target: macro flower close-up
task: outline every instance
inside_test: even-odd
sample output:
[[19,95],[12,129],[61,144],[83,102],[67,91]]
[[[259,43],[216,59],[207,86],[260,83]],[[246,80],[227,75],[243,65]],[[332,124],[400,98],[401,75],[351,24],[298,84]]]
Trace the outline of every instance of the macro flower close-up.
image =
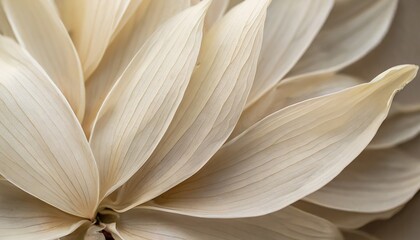
[[416,195],[420,187],[420,98],[416,76],[420,57],[420,35],[414,30],[420,5],[413,0],[110,0],[0,0],[0,239],[80,239],[93,240],[174,239],[213,240],[328,239],[333,240],[418,239],[420,233],[415,226],[420,220],[420,196]]

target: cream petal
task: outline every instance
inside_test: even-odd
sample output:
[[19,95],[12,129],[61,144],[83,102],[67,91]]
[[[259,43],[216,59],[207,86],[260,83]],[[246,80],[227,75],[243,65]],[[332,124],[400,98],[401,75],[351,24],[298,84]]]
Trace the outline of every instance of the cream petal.
[[80,226],[88,221],[65,213],[29,195],[6,181],[0,181],[0,239],[26,240],[27,239],[52,239],[64,236],[74,231]]
[[[316,72],[319,73],[337,71],[360,59],[376,46],[377,46],[387,32],[392,21],[397,6],[398,0],[375,0],[355,1],[348,0],[344,1],[337,1],[326,23],[317,36],[308,50],[294,67],[288,75],[292,76]],[[381,68],[378,72],[384,70]],[[372,65],[371,61],[368,65]]]
[[13,41],[0,37],[0,67],[2,71],[0,79],[0,166],[0,174],[20,188],[46,202],[66,212],[79,216],[89,218],[93,217],[98,201],[98,171],[90,148],[78,121],[64,97],[36,62]]
[[77,53],[67,31],[56,12],[53,5],[47,1],[19,0],[3,0],[3,5],[18,41],[38,62],[58,87],[69,102],[73,110],[80,121],[83,119],[85,104],[85,91],[82,70]]
[[226,144],[216,154],[197,174],[159,197],[147,204],[186,215],[214,218],[227,218],[257,216],[278,210],[321,188],[341,172],[351,161],[357,157],[371,140],[388,113],[393,95],[415,77],[418,68],[411,65],[404,65],[395,67],[381,74],[369,83],[363,84],[337,93],[316,98],[293,105],[277,112],[259,122]]
[[250,0],[239,6],[230,12],[208,32],[204,38],[201,51],[198,60],[198,66],[195,71],[178,110],[167,131],[155,151],[139,172],[130,179],[118,193],[117,198],[112,204],[112,208],[122,212],[157,196],[183,181],[198,171],[224,143],[235,125],[245,104],[246,98],[252,84],[262,40],[262,32],[268,1]]
[[378,220],[388,219],[390,218],[401,210],[404,207],[402,206],[384,212],[372,213],[365,213],[345,211],[337,210],[329,208],[303,201],[299,201],[294,204],[294,206],[306,212],[320,217],[329,221],[333,223],[338,227],[342,229],[356,229],[360,228],[373,221]]
[[114,0],[110,1],[96,0],[59,0],[58,7],[60,13],[69,31],[80,58],[82,64],[85,80],[90,76],[97,66],[102,58],[104,53],[121,21],[131,1],[129,0]]
[[321,189],[306,197],[305,200],[323,206],[340,210],[371,213],[376,212],[383,212],[397,207],[409,201],[416,193],[420,187],[420,159],[416,159],[398,149],[393,149],[385,149],[365,151],[357,158],[335,178],[329,183]]
[[90,144],[98,164],[101,184],[101,197],[104,197],[125,183],[143,164],[152,153],[168,127],[184,94],[197,59],[201,42],[204,17],[210,1],[205,1],[184,11],[172,18],[154,33],[131,62],[105,100],[100,110],[91,135]]
[[286,74],[296,63],[306,50],[324,23],[333,5],[334,1],[330,0],[314,0],[310,1],[304,0],[284,0],[280,1],[272,1],[268,10],[262,50],[254,83],[247,102],[252,103],[282,79]]
[[212,2],[206,15],[205,23],[204,28],[208,30],[213,26],[216,21],[222,18],[225,13],[227,9],[229,4],[229,0],[215,0],[217,1],[212,1]]
[[273,113],[283,108],[308,99],[324,95],[339,91],[356,85],[362,83],[362,81],[353,77],[341,74],[337,75],[333,73],[325,73],[286,79],[282,81],[272,88],[256,101],[252,104],[247,106],[243,112],[230,137],[231,138],[235,137],[254,124]]
[[168,5],[166,0],[154,0],[152,1],[144,1],[134,14],[133,18],[127,23],[120,33],[108,48],[101,63],[93,74],[86,83],[86,116],[83,123],[83,126],[87,136],[89,136],[96,116],[105,98],[117,80],[122,74],[136,54],[145,54],[145,51],[139,52],[145,41],[160,25],[171,17],[185,9],[190,5],[189,0],[178,0]]
[[231,219],[227,220],[219,219],[204,219],[144,209],[134,209],[123,214],[117,223],[115,231],[123,240],[138,239],[176,239],[225,240],[244,239],[267,240],[296,239],[294,240],[314,239],[337,240],[342,238],[341,234],[335,226],[327,221],[309,214],[303,212],[293,207],[289,207],[278,212],[266,216],[253,218],[241,219]]

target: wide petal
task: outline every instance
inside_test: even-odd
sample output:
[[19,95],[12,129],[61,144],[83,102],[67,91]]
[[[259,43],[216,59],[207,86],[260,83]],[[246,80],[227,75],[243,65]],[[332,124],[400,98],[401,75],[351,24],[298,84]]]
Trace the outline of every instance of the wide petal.
[[238,135],[254,124],[273,113],[286,107],[305,100],[339,91],[356,85],[362,83],[362,81],[356,78],[349,76],[340,74],[328,73],[317,74],[286,79],[282,81],[272,88],[256,101],[252,104],[247,106],[243,112],[230,137],[232,138]]
[[147,204],[182,214],[215,218],[227,218],[257,216],[276,211],[319,189],[333,179],[353,160],[357,157],[371,140],[388,113],[393,95],[415,77],[418,68],[409,64],[393,68],[381,74],[369,83],[364,84],[333,94],[308,100],[291,106],[277,112],[257,123],[237,137],[228,142],[197,174],[149,203]]
[[37,199],[22,191],[8,182],[0,180],[0,239],[26,240],[27,239],[52,239],[64,236],[74,231],[80,226],[88,221],[65,213]]
[[47,1],[19,0],[3,0],[4,7],[18,41],[38,62],[58,87],[71,105],[80,122],[83,118],[85,107],[85,91],[82,70],[77,53],[71,40],[53,5]]
[[108,48],[99,66],[86,83],[86,115],[83,124],[83,126],[87,136],[90,136],[92,126],[99,110],[102,105],[105,98],[115,83],[133,59],[136,54],[146,54],[146,51],[138,52],[149,36],[164,22],[176,14],[190,6],[190,0],[176,0],[167,5],[167,0],[154,0],[152,1],[144,1],[134,14],[134,15],[124,27],[116,38]]
[[183,181],[198,171],[224,143],[235,125],[243,108],[253,80],[262,40],[262,32],[268,1],[251,0],[245,2],[230,12],[207,33],[203,41],[202,48],[198,61],[199,65],[192,76],[191,80],[184,97],[170,126],[155,151],[139,172],[130,179],[117,194],[117,198],[112,204],[112,208],[120,210],[126,210],[151,199],[157,196]]
[[42,200],[66,212],[79,216],[89,218],[93,217],[98,201],[98,171],[90,148],[78,121],[64,97],[36,62],[13,41],[5,38],[0,38],[0,68],[2,73],[0,79],[0,174],[20,188]]
[[[336,71],[340,70],[363,57],[371,50],[380,43],[387,32],[392,21],[397,6],[398,0],[376,0],[354,1],[337,1],[327,21],[308,50],[294,67],[288,75],[292,76],[316,72],[321,73]],[[383,68],[378,70],[382,72]]]
[[278,0],[272,2],[268,10],[262,50],[255,79],[248,101],[250,104],[267,91],[283,78],[289,70],[293,67],[309,46],[324,23],[333,5],[334,1],[330,0],[313,0],[309,1],[305,0]]
[[152,153],[167,129],[181,101],[190,78],[197,59],[201,42],[204,17],[210,1],[207,0],[184,11],[172,18],[154,33],[131,62],[109,94],[99,112],[91,136],[90,143],[99,167],[101,187],[101,197],[107,195],[127,181],[143,164]]
[[292,206],[277,212],[266,216],[253,218],[241,219],[203,219],[162,212],[153,210],[141,209],[134,209],[122,214],[120,218],[117,222],[115,231],[123,240],[140,239],[160,239],[162,240],[171,239],[230,240],[244,239],[269,240],[295,239],[296,240],[313,239],[338,240],[343,238],[337,228],[332,224],[322,219],[298,210]]

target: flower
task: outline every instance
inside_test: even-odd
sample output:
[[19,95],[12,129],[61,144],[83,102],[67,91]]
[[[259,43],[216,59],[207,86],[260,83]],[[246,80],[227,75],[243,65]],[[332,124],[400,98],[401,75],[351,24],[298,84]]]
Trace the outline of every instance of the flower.
[[[57,1],[3,0],[1,12],[0,65],[2,72],[0,80],[0,173],[4,178],[0,182],[0,239],[106,238],[127,239],[168,239],[175,238],[198,239],[305,239],[309,238],[340,239],[342,235],[334,223],[301,210],[301,199],[332,209],[353,210],[355,205],[333,188],[348,181],[348,170],[365,177],[373,168],[347,167],[369,144],[388,114],[393,96],[416,76],[417,66],[402,65],[389,69],[367,83],[337,72],[359,59],[376,46],[388,29],[397,4],[397,0],[359,1],[339,1],[325,0],[288,0],[280,1],[250,0],[237,4],[224,14],[230,1],[173,1],[159,0],[125,1],[61,0]],[[399,205],[417,191],[416,185],[411,184],[392,193],[399,200],[374,206],[363,197],[354,199],[367,204],[356,206],[366,211],[378,211]],[[386,133],[377,135],[369,150],[377,143],[392,145]],[[394,107],[389,121],[399,123],[392,117],[411,112],[404,107]],[[353,185],[343,195],[366,190]],[[417,166],[403,172],[411,176],[419,170]],[[390,197],[378,190],[373,197]],[[400,139],[412,138],[411,130]],[[331,201],[324,193],[342,201]],[[367,155],[377,153],[363,152],[360,159]]]

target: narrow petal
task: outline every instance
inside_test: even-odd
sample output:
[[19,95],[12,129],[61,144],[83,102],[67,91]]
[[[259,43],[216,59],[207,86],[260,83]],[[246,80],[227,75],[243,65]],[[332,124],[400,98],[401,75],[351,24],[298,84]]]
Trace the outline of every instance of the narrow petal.
[[264,40],[255,80],[248,101],[250,104],[267,91],[283,78],[286,74],[295,64],[304,53],[324,23],[333,5],[334,1],[330,0],[314,0],[310,1],[304,0],[284,0],[280,1],[273,1],[269,7],[264,34]]
[[65,213],[29,195],[6,181],[0,181],[0,239],[26,240],[27,239],[52,239],[64,236],[72,232],[84,223],[89,221]]
[[254,124],[273,113],[286,107],[305,100],[339,91],[356,85],[362,83],[362,81],[353,77],[345,75],[329,73],[324,74],[318,74],[286,79],[282,81],[272,88],[256,101],[252,104],[247,106],[243,112],[230,137],[231,138],[235,137]]
[[253,218],[241,219],[231,219],[227,220],[219,219],[203,219],[144,209],[135,209],[122,214],[116,225],[116,231],[122,239],[126,240],[137,239],[158,239],[165,240],[170,239],[231,240],[244,239],[267,240],[281,240],[296,239],[294,240],[314,239],[337,240],[342,238],[341,234],[335,226],[327,221],[309,214],[303,212],[293,207],[289,207],[281,211],[266,216]]
[[105,51],[121,21],[127,8],[130,4],[130,0],[114,0],[110,1],[94,0],[60,0],[59,7],[60,13],[63,17],[64,24],[66,24],[74,43],[80,58],[82,64],[85,80],[89,77],[96,68],[102,58]]
[[83,119],[85,104],[85,91],[82,70],[76,51],[66,29],[60,19],[51,3],[47,1],[19,0],[3,0],[4,7],[18,41],[38,62],[58,87],[66,98],[80,121]]
[[36,62],[13,41],[0,37],[0,67],[2,73],[0,79],[0,168],[0,174],[23,190],[52,205],[68,213],[87,218],[93,217],[98,201],[98,172],[93,156],[83,132],[73,112],[63,96]]
[[108,48],[101,63],[93,74],[86,83],[86,93],[87,97],[86,110],[86,116],[84,120],[83,125],[85,132],[89,136],[96,116],[105,98],[115,83],[133,59],[135,55],[146,54],[146,51],[138,52],[147,39],[160,25],[171,17],[190,6],[189,0],[179,0],[171,2],[171,4],[167,4],[167,0],[154,0],[149,2],[144,2],[134,14],[133,18],[127,23],[120,33]]
[[388,113],[393,95],[415,77],[418,68],[411,65],[403,65],[391,69],[381,74],[369,83],[359,85],[337,93],[316,98],[293,105],[277,112],[259,122],[229,142],[194,176],[148,204],[182,214],[214,218],[227,218],[257,216],[276,211],[319,189],[333,179],[353,160],[357,157],[371,140]]
[[109,94],[99,112],[91,137],[90,143],[99,167],[101,187],[101,197],[107,195],[127,181],[143,164],[152,153],[168,127],[184,94],[197,59],[201,42],[204,17],[210,1],[205,1],[184,11],[172,18],[156,31],[137,54]]
[[420,108],[405,109],[397,107],[393,115],[386,119],[372,141],[367,148],[372,149],[380,149],[393,147],[397,145],[408,141],[416,137],[420,132]]
[[329,183],[321,189],[306,197],[305,200],[323,206],[340,210],[371,213],[376,212],[383,212],[397,207],[409,201],[416,193],[420,187],[420,159],[416,159],[398,149],[383,149],[377,150],[365,151],[357,158],[335,178]]
[[353,212],[337,210],[329,208],[303,201],[299,201],[294,204],[294,206],[308,213],[318,216],[331,222],[341,229],[357,229],[362,227],[371,222],[376,220],[380,220],[389,219],[401,210],[405,206],[401,206],[384,212],[372,213],[367,213]]
[[113,208],[120,210],[130,208],[152,199],[188,178],[198,171],[224,143],[229,135],[238,119],[243,108],[255,74],[258,57],[262,41],[262,32],[268,1],[252,0],[245,2],[230,12],[207,33],[203,41],[202,48],[198,61],[199,66],[193,74],[184,98],[168,130],[156,149],[154,153],[140,171],[123,186],[113,204]]
[[229,4],[229,0],[217,0],[212,2],[206,15],[205,24],[205,29],[209,30],[214,24],[217,21],[222,18],[227,9]]
[[288,75],[298,75],[313,72],[328,72],[337,71],[360,59],[376,46],[377,46],[387,32],[392,21],[397,6],[398,0],[369,0],[365,1],[337,1],[326,23],[308,50]]

